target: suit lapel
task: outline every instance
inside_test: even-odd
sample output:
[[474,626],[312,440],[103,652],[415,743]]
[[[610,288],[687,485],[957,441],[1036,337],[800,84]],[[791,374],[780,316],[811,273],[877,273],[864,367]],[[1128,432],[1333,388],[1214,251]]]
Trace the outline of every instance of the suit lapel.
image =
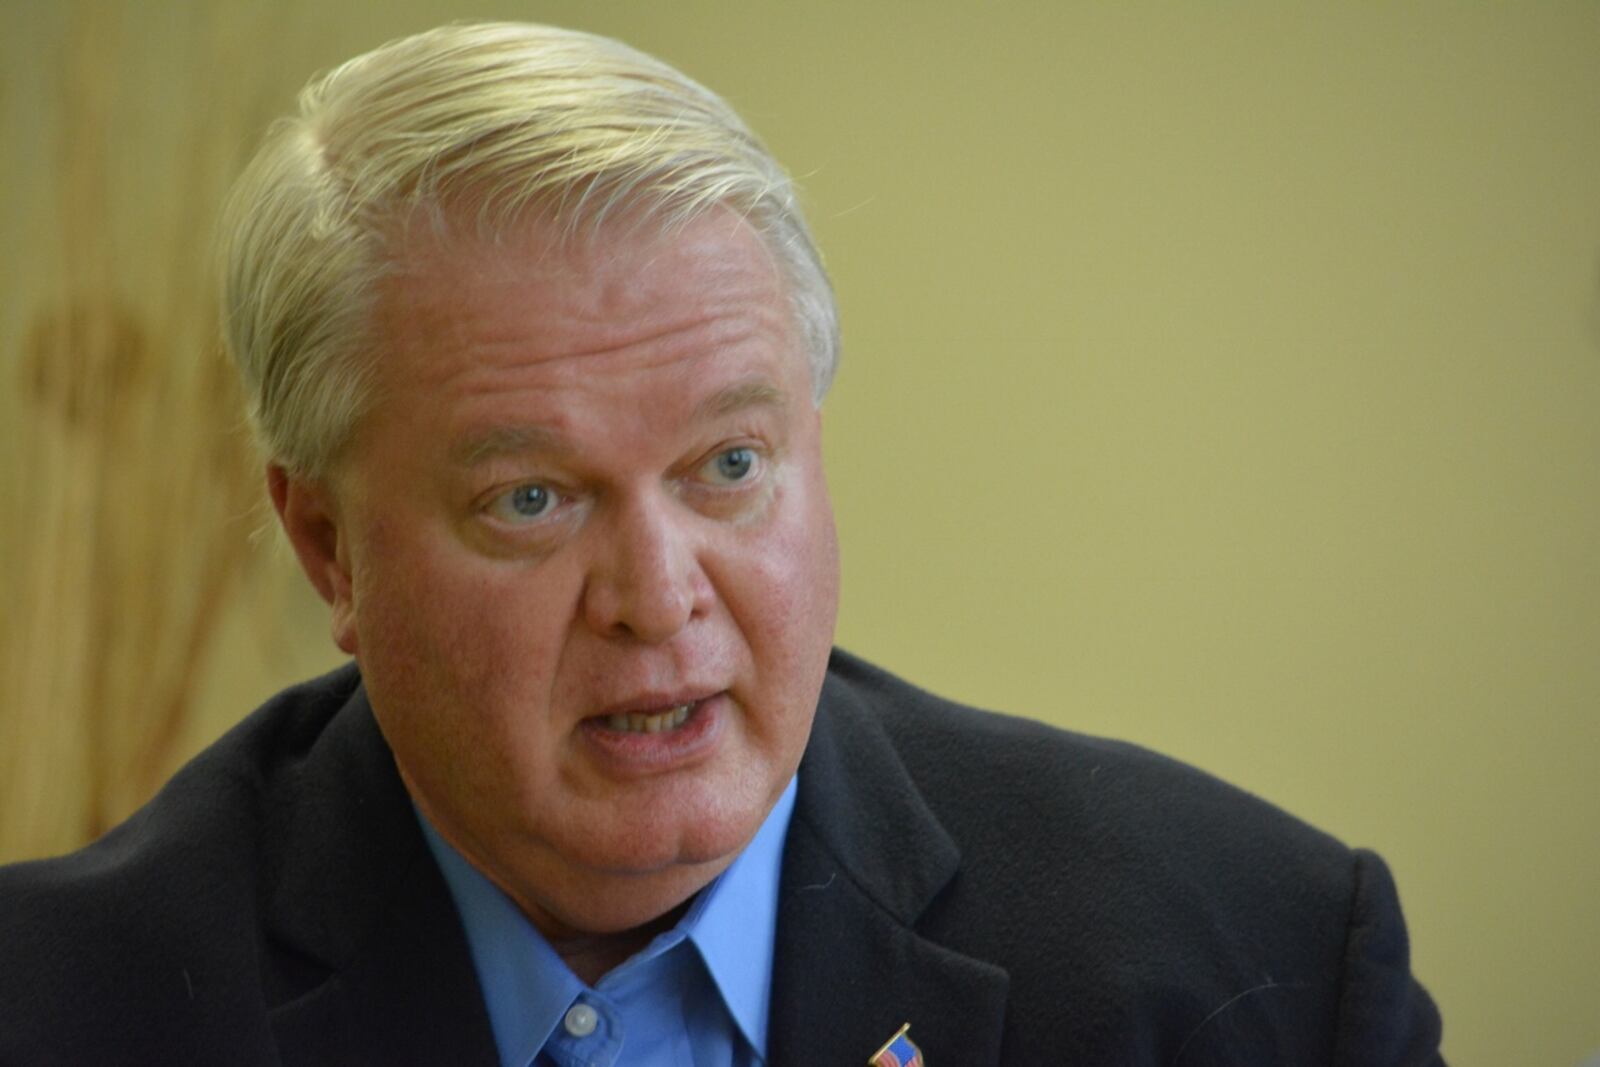
[[282,973],[296,975],[288,1001],[270,1008],[270,1019],[283,1064],[497,1064],[498,1058],[467,944],[443,878],[428,853],[406,793],[360,687],[307,753],[292,805],[277,828],[276,853],[286,859],[268,895],[267,922]]
[[945,948],[917,934],[916,922],[959,868],[959,851],[924,802],[869,707],[830,675],[800,774],[800,792],[785,848],[769,1036],[769,1062],[775,1067],[809,1064],[862,1064],[906,1021],[931,1067],[979,1067],[999,1061],[1008,977],[1001,968]]

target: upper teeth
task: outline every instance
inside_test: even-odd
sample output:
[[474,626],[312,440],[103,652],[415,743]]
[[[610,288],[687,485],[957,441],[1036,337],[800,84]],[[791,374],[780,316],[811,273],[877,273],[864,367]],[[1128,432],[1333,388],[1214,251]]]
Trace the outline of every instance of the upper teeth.
[[613,730],[627,732],[658,732],[679,726],[687,719],[693,702],[681,704],[667,711],[655,714],[645,714],[639,713],[610,715],[607,720],[607,726]]

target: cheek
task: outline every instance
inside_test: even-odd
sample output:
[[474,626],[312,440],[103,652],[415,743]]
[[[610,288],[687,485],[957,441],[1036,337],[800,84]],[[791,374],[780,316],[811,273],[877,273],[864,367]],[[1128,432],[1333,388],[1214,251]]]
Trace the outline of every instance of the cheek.
[[809,699],[816,694],[807,692],[820,684],[833,638],[838,598],[838,550],[831,509],[819,477],[800,487],[805,496],[783,499],[777,523],[757,533],[736,572],[729,572],[726,599],[750,646],[763,686],[784,688],[788,699]]
[[778,587],[771,612],[786,629],[802,628],[805,636],[830,646],[837,612],[838,588],[838,547],[832,516],[826,496],[810,505],[804,522],[797,525],[775,545],[773,580]]
[[446,708],[475,707],[492,715],[513,692],[525,699],[543,691],[560,635],[551,629],[557,614],[534,591],[540,584],[526,571],[477,556],[446,541],[424,541],[380,528],[373,530],[364,557],[371,565],[356,570],[355,603],[363,669],[389,692],[403,688],[408,705],[427,700]]
[[421,791],[436,798],[454,796],[485,810],[518,800],[543,780],[552,753],[550,692],[561,645],[561,628],[550,621],[557,616],[533,594],[528,572],[467,557],[463,550],[421,545],[408,538],[403,545],[373,543],[372,561],[380,561],[361,575],[356,617],[361,639],[359,661],[379,722],[399,762]]

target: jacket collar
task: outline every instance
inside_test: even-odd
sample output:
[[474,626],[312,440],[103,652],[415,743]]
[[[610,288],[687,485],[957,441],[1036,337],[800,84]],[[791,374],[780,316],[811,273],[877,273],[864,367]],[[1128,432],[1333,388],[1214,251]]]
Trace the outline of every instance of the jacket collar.
[[984,1065],[998,1063],[1008,978],[1001,968],[943,947],[919,935],[916,922],[960,869],[960,851],[928,807],[866,698],[830,671],[801,770],[799,796],[786,847],[780,899],[769,1043],[771,1065],[863,1062],[906,1022],[930,1064]]
[[264,918],[284,973],[315,976],[283,991],[292,998],[268,1010],[283,1064],[498,1064],[492,1035],[466,942],[442,877],[428,852],[405,790],[359,684],[304,757],[290,802],[266,851],[284,858],[275,879],[269,873]]

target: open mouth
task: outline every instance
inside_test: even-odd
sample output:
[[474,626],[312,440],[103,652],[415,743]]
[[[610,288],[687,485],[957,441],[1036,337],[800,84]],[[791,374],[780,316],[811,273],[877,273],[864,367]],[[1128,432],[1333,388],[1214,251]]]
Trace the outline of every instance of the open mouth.
[[625,777],[632,775],[651,775],[689,766],[714,754],[726,729],[733,707],[725,690],[698,697],[680,693],[640,702],[645,706],[625,706],[582,720],[582,736],[586,739],[587,751],[611,773]]
[[641,713],[615,714],[603,718],[604,725],[610,730],[623,733],[656,733],[676,729],[685,723],[698,702],[690,702],[678,705],[661,712],[649,714]]

